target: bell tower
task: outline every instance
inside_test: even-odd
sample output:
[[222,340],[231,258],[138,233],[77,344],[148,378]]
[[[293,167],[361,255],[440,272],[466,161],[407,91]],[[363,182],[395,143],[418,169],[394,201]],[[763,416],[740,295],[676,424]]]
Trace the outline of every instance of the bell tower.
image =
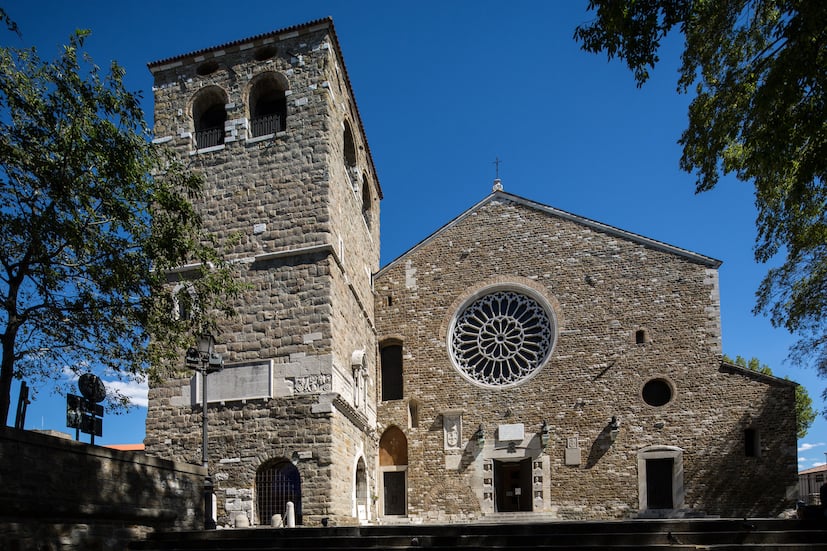
[[[251,525],[268,524],[292,502],[299,523],[317,526],[325,516],[334,524],[358,523],[374,516],[368,496],[375,492],[376,414],[374,378],[377,357],[372,276],[379,268],[379,204],[382,194],[332,21],[324,19],[150,63],[149,68],[154,77],[155,142],[169,146],[207,180],[198,204],[207,230],[217,239],[222,254],[233,264],[247,288],[235,307],[238,316],[221,324],[215,351],[222,354],[226,368],[208,376],[209,472],[215,482],[218,525],[231,526],[246,519]],[[150,454],[200,464],[201,434],[200,380],[185,373],[150,388],[145,446]]]

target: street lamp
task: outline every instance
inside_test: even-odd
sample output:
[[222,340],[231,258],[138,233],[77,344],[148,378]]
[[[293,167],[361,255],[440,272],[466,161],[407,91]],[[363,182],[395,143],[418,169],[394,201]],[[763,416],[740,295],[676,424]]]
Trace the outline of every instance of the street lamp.
[[223,358],[214,352],[215,340],[211,334],[207,333],[197,336],[197,347],[188,349],[186,355],[186,362],[188,366],[201,374],[202,396],[202,465],[208,471],[204,484],[204,505],[205,529],[209,530],[217,527],[212,515],[212,508],[213,483],[209,473],[208,454],[207,375],[223,368]]

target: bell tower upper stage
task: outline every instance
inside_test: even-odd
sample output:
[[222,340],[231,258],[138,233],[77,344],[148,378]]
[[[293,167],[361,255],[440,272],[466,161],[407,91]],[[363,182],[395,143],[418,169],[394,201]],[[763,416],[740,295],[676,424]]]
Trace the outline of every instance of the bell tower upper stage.
[[[225,258],[254,269],[243,275],[254,286],[265,269],[310,262],[318,265],[311,278],[323,273],[330,277],[322,286],[316,280],[310,289],[301,273],[262,304],[260,297],[247,297],[241,309],[251,309],[250,315],[272,307],[275,317],[295,316],[289,313],[290,302],[319,306],[305,324],[318,326],[320,314],[329,323],[320,331],[297,328],[300,336],[279,335],[279,339],[307,341],[307,334],[318,335],[335,349],[340,338],[341,349],[331,351],[348,367],[353,350],[373,348],[373,296],[370,279],[379,267],[379,204],[382,194],[331,19],[323,19],[148,64],[155,80],[155,143],[168,145],[206,179],[204,192],[197,205],[203,216],[205,229],[217,238]],[[238,338],[229,338],[226,361],[257,359],[262,351],[239,345]],[[363,319],[366,324],[359,339],[344,334],[354,332],[353,319]],[[272,355],[300,352],[289,347]]]
[[360,258],[339,258],[354,269],[353,284],[358,288],[365,284],[365,269],[378,270],[379,211],[380,187],[331,19],[325,19],[151,63],[149,67],[155,79],[155,142],[170,145],[207,178],[203,215],[208,229],[222,239],[235,235],[233,247],[226,253],[234,259],[328,245],[340,256],[356,254]]

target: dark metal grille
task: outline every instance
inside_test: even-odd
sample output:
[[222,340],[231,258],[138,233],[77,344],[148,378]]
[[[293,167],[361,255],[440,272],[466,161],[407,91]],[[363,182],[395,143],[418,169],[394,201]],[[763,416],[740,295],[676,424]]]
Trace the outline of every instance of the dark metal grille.
[[297,525],[301,523],[301,484],[300,475],[296,467],[289,462],[267,465],[259,470],[256,476],[256,500],[259,524],[264,525],[270,525],[272,516],[276,514],[286,515],[287,502],[293,502]]
[[251,126],[252,136],[255,137],[273,134],[281,130],[281,117],[277,114],[272,114],[254,118],[251,121]]
[[224,129],[216,127],[217,128],[210,128],[196,131],[195,135],[196,139],[197,149],[202,149],[219,145],[224,144]]

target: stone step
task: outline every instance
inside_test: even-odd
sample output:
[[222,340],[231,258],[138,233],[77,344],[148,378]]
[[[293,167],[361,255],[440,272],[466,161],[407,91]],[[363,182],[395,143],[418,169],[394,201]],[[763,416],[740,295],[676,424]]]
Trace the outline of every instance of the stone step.
[[260,528],[157,534],[142,542],[134,542],[129,548],[135,551],[186,551],[219,549],[227,551],[277,550],[287,549],[306,550],[315,549],[322,550],[433,549],[516,550],[607,549],[611,550],[706,549],[725,551],[729,549],[782,550],[786,551],[827,550],[827,535],[823,525],[803,521],[742,520],[704,521],[563,522],[494,524],[484,522],[460,525],[410,525],[280,529]]

